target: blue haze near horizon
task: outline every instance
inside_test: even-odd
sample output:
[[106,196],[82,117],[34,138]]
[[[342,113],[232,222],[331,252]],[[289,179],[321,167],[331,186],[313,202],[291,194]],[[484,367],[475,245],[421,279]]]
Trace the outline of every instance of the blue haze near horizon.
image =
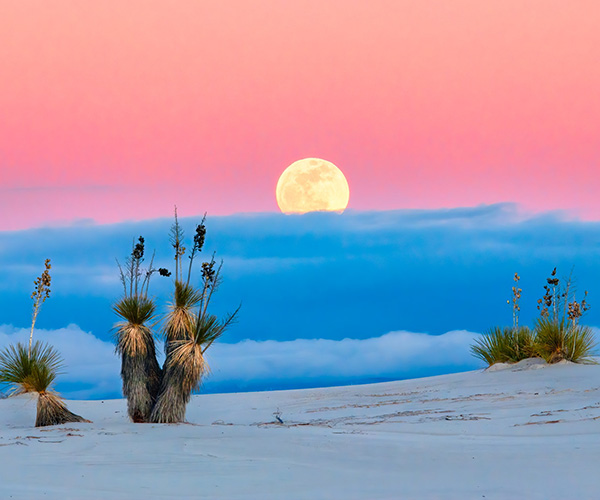
[[[512,315],[509,304],[514,272],[521,274],[522,302],[521,323],[532,325],[537,316],[536,301],[542,295],[546,277],[556,265],[560,277],[568,276],[572,270],[580,296],[588,289],[591,308],[583,322],[594,326],[600,324],[600,308],[595,307],[600,275],[600,223],[570,219],[558,212],[533,215],[522,214],[514,204],[502,204],[442,210],[404,210],[381,212],[314,213],[296,217],[279,214],[248,214],[208,217],[206,247],[199,261],[209,258],[212,252],[224,260],[223,283],[214,300],[214,312],[221,314],[242,304],[239,320],[222,339],[223,344],[239,343],[245,340],[285,342],[301,339],[369,339],[397,331],[419,332],[437,336],[456,329],[480,333],[494,325],[511,325]],[[132,240],[144,235],[147,255],[156,250],[155,266],[173,268],[168,235],[172,219],[167,218],[100,226],[86,221],[66,227],[51,227],[0,233],[0,263],[4,272],[0,285],[0,323],[22,329],[30,325],[32,282],[42,272],[44,258],[52,258],[52,295],[43,306],[37,325],[40,329],[60,329],[72,324],[104,341],[111,341],[111,328],[116,319],[110,306],[122,293],[115,258],[123,261],[131,250]],[[372,376],[347,374],[342,377],[303,378],[269,383],[265,378],[259,385],[248,380],[222,380],[218,390],[224,391],[357,383],[393,378],[401,375]],[[164,310],[169,297],[172,279],[154,276],[150,290]],[[444,366],[402,374],[402,378],[442,373]],[[189,238],[200,216],[180,218]]]

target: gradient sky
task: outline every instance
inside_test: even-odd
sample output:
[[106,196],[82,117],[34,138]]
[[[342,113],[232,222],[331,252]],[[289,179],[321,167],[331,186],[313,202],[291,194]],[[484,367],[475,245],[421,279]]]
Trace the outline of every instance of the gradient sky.
[[176,202],[183,215],[277,211],[274,190],[280,172],[297,158],[316,156],[335,162],[347,176],[351,191],[350,208],[361,210],[471,206],[483,203],[515,202],[530,210],[565,209],[587,219],[600,219],[600,190],[598,132],[600,125],[600,66],[598,62],[600,3],[595,0],[572,2],[550,0],[302,1],[289,2],[232,0],[228,2],[107,0],[100,2],[0,0],[0,199],[0,231],[89,219],[103,223],[168,216]]

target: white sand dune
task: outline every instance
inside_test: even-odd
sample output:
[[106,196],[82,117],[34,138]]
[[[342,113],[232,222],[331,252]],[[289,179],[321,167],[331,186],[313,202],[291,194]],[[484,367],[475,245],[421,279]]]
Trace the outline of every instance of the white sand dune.
[[[566,364],[541,367],[527,363],[494,371],[465,373],[381,384],[308,390],[195,396],[188,407],[189,424],[175,425],[132,424],[126,418],[125,401],[69,401],[69,408],[94,422],[34,429],[35,401],[24,395],[0,401],[0,499],[165,499],[169,498],[294,499],[600,499],[600,366]],[[279,412],[282,423],[277,422],[274,413]]]

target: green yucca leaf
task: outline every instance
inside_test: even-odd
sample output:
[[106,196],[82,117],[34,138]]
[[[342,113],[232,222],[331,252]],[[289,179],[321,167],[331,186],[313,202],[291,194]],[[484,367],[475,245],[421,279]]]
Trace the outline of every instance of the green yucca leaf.
[[189,309],[198,305],[202,299],[202,293],[196,288],[189,284],[177,280],[175,281],[174,302],[171,307]]
[[192,334],[192,337],[196,345],[204,347],[203,348],[202,352],[206,351],[211,344],[220,337],[235,320],[240,307],[233,312],[227,315],[224,320],[220,321],[218,319],[215,315],[198,316],[196,320]]
[[127,322],[136,325],[143,325],[153,320],[156,308],[156,307],[152,299],[142,296],[132,296],[120,299],[113,307],[113,311]]
[[0,352],[0,382],[12,384],[17,392],[46,391],[52,384],[62,366],[62,361],[58,352],[50,345],[37,341],[32,344],[31,357],[28,353],[28,347],[20,343],[8,346]]
[[25,384],[33,390],[39,393],[47,392],[56,378],[57,372],[52,367],[44,363],[36,362],[32,364],[30,375],[26,379]]
[[590,327],[586,326],[575,325],[570,331],[567,339],[566,346],[569,360],[574,362],[583,363],[597,363],[591,357],[594,353],[596,349],[596,345],[594,333]]
[[534,338],[532,332],[526,327],[513,328],[507,327],[503,328],[499,327],[493,327],[480,338],[475,340],[475,344],[471,348],[473,355],[491,365],[498,362],[513,363],[535,356],[534,343]]
[[542,318],[537,321],[536,326],[535,349],[537,353],[549,363],[554,363],[562,360],[566,360],[578,363],[589,363],[594,361],[591,358],[595,349],[595,344],[593,331],[588,327],[574,324],[564,320],[556,320],[549,318]]

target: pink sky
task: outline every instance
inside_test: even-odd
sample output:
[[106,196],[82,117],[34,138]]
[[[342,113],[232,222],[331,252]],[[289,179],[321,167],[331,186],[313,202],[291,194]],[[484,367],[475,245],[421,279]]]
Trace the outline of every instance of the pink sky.
[[18,1],[0,1],[0,231],[82,219],[110,222],[170,215],[175,203],[184,215],[278,210],[274,194],[279,173],[297,158],[316,156],[334,162],[348,176],[352,209],[436,208],[513,201],[529,210],[566,209],[588,219],[600,219],[600,65],[600,3],[596,0],[572,2],[547,0],[408,0],[222,1]]

